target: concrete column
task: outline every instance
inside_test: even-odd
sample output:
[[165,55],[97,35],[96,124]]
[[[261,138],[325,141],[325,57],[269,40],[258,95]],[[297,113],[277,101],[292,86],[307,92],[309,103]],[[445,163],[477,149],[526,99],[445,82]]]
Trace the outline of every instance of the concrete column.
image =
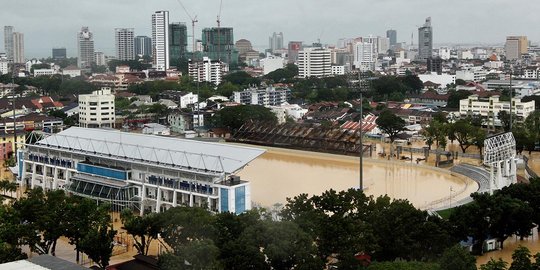
[[23,160],[22,165],[20,178],[20,186],[22,187],[26,187],[26,183],[25,179],[27,174],[26,170],[27,164],[27,162]]
[[36,169],[37,165],[34,162],[32,165],[32,169],[31,184],[30,182],[31,188],[35,188],[34,187],[35,184],[34,184],[36,177],[37,172]]
[[156,202],[156,213],[159,213],[160,212],[161,200],[161,190],[159,186],[157,187]]
[[58,169],[59,168],[55,167],[53,169],[53,182],[52,189],[55,190],[58,188]]
[[177,205],[177,192],[175,189],[173,192],[173,207],[176,207]]
[[141,204],[140,211],[140,215],[142,216],[144,213],[145,204],[146,192],[146,187],[143,180],[143,183],[141,191],[141,199],[140,206]]

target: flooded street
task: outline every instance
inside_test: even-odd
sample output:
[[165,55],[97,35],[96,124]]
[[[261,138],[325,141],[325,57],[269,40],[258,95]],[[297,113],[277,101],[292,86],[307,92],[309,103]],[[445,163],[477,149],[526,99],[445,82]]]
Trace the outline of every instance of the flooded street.
[[[329,189],[342,190],[359,187],[359,159],[355,157],[275,148],[266,148],[267,152],[252,162],[238,174],[243,178],[251,182],[252,201],[257,205],[269,207],[277,203],[286,204],[286,198],[291,198],[302,193],[319,194]],[[417,207],[426,209],[437,206],[448,205],[467,196],[478,188],[475,182],[450,175],[447,171],[434,168],[418,167],[409,163],[367,159],[364,160],[364,188],[367,194],[377,196],[387,194],[393,198],[408,199]]]

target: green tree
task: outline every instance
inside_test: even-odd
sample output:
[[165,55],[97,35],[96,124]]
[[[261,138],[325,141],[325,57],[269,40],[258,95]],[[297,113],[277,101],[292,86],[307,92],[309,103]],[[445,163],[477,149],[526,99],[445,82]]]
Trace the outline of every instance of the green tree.
[[392,262],[375,262],[371,264],[367,268],[367,270],[437,270],[441,269],[438,264],[434,263],[422,262],[410,261],[412,262],[402,261],[394,261]]
[[460,148],[464,154],[470,146],[474,144],[475,139],[476,131],[479,128],[472,125],[470,119],[461,119],[452,124],[451,130],[454,138],[458,141]]
[[109,220],[109,224],[105,223],[91,228],[81,241],[80,244],[80,250],[89,256],[88,257],[102,269],[109,265],[110,260],[114,246],[114,238],[116,234],[116,231],[112,229],[112,225]]
[[404,120],[399,117],[388,110],[384,110],[379,116],[376,121],[376,123],[381,131],[387,135],[392,143],[397,137],[397,135],[405,130],[405,126],[406,124]]
[[239,72],[233,72],[227,75],[223,76],[223,82],[229,82],[233,84],[238,86],[247,87],[251,85],[255,86],[259,86],[261,82],[261,80],[253,77],[246,72],[242,71],[237,71]]
[[274,113],[271,112],[271,110],[265,107],[257,105],[242,105],[238,106],[226,107],[219,111],[211,118],[211,122],[213,126],[220,127],[228,127],[233,130],[237,130],[245,123],[249,121],[254,121],[263,122],[271,124],[277,124],[277,119]]
[[520,245],[519,247],[515,249],[512,255],[513,260],[510,266],[509,270],[532,270],[533,268],[532,269],[531,255],[529,249]]
[[121,220],[124,227],[123,227],[127,232],[127,233],[132,235],[135,242],[134,246],[139,254],[148,255],[148,250],[152,241],[158,239],[159,233],[161,232],[163,225],[163,220],[159,214],[153,213],[146,214],[142,216],[134,215],[130,209],[127,209],[121,212]]
[[[511,123],[510,120],[510,116],[509,112],[505,111],[499,111],[498,115],[497,113],[497,118],[501,121],[502,127],[505,132],[509,132],[510,130]],[[516,123],[515,122],[516,117],[514,114],[513,117],[512,125]]]
[[228,98],[232,96],[234,91],[241,91],[241,89],[239,86],[235,85],[230,82],[224,82],[219,85],[217,89],[217,93]]
[[508,263],[504,261],[500,258],[498,260],[494,260],[492,257],[487,263],[480,266],[480,270],[507,270],[507,265]]
[[476,263],[476,258],[472,255],[469,252],[459,245],[454,245],[454,246],[446,250],[441,257],[439,261],[440,269],[443,270],[477,270]]
[[452,108],[456,109],[460,107],[459,106],[460,100],[465,99],[472,94],[471,92],[467,91],[459,90],[461,91],[449,91],[449,96],[448,101],[446,107],[448,108]]

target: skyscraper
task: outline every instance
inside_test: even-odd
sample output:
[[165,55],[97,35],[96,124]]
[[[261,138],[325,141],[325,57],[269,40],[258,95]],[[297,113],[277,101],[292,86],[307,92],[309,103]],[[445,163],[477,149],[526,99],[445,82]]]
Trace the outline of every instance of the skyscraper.
[[390,46],[391,47],[397,44],[397,31],[392,29],[386,31],[386,36],[389,40]]
[[156,11],[152,16],[152,46],[154,66],[157,70],[164,71],[169,68],[169,11]]
[[331,54],[330,50],[325,49],[321,48],[307,48],[299,52],[298,57],[298,63],[299,77],[304,78],[308,78],[314,76],[319,78],[328,76],[332,75],[331,66]]
[[135,60],[134,47],[134,28],[115,28],[115,34],[116,56],[117,60],[125,61],[128,60]]
[[4,45],[6,56],[8,61],[13,61],[13,26],[4,26]]
[[214,60],[220,60],[228,64],[234,64],[238,63],[238,52],[235,48],[234,45],[233,28],[227,27],[222,27],[218,29],[216,26],[212,28],[204,28],[202,31],[202,37],[203,53],[211,59]]
[[283,43],[283,34],[282,32],[278,33],[274,32],[272,36],[269,39],[269,47],[271,52],[274,52],[275,50],[282,49],[284,48]]
[[135,53],[136,55],[145,56],[152,56],[152,40],[150,37],[144,36],[138,36],[134,38],[134,47]]
[[25,63],[24,46],[24,34],[22,33],[17,32],[13,32],[12,38],[13,40],[13,62],[16,63]]
[[428,58],[432,56],[433,46],[433,32],[431,24],[431,17],[427,17],[425,22],[423,26],[418,28],[418,41],[419,39],[418,46],[418,60],[425,62]]
[[77,40],[78,55],[77,62],[78,67],[82,69],[86,69],[90,68],[95,59],[94,56],[94,48],[93,33],[89,31],[89,27],[82,27],[80,32],[78,33]]
[[302,49],[302,42],[300,41],[290,41],[288,45],[288,63],[296,63],[298,60],[299,51]]
[[506,39],[505,47],[506,59],[509,60],[515,60],[520,59],[523,54],[527,53],[528,49],[528,40],[526,36],[508,36]]
[[52,57],[54,60],[65,59],[67,58],[66,48],[53,48],[52,51]]
[[169,49],[170,63],[168,64],[175,63],[172,65],[178,65],[180,59],[187,59],[187,26],[183,23],[179,22],[169,23]]

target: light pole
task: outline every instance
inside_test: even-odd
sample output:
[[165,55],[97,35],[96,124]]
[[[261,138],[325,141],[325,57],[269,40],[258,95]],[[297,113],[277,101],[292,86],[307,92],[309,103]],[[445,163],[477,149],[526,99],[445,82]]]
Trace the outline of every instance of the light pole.
[[360,93],[360,119],[361,117],[360,124],[360,138],[359,140],[360,144],[360,148],[359,167],[359,189],[363,191],[363,96],[361,90]]

